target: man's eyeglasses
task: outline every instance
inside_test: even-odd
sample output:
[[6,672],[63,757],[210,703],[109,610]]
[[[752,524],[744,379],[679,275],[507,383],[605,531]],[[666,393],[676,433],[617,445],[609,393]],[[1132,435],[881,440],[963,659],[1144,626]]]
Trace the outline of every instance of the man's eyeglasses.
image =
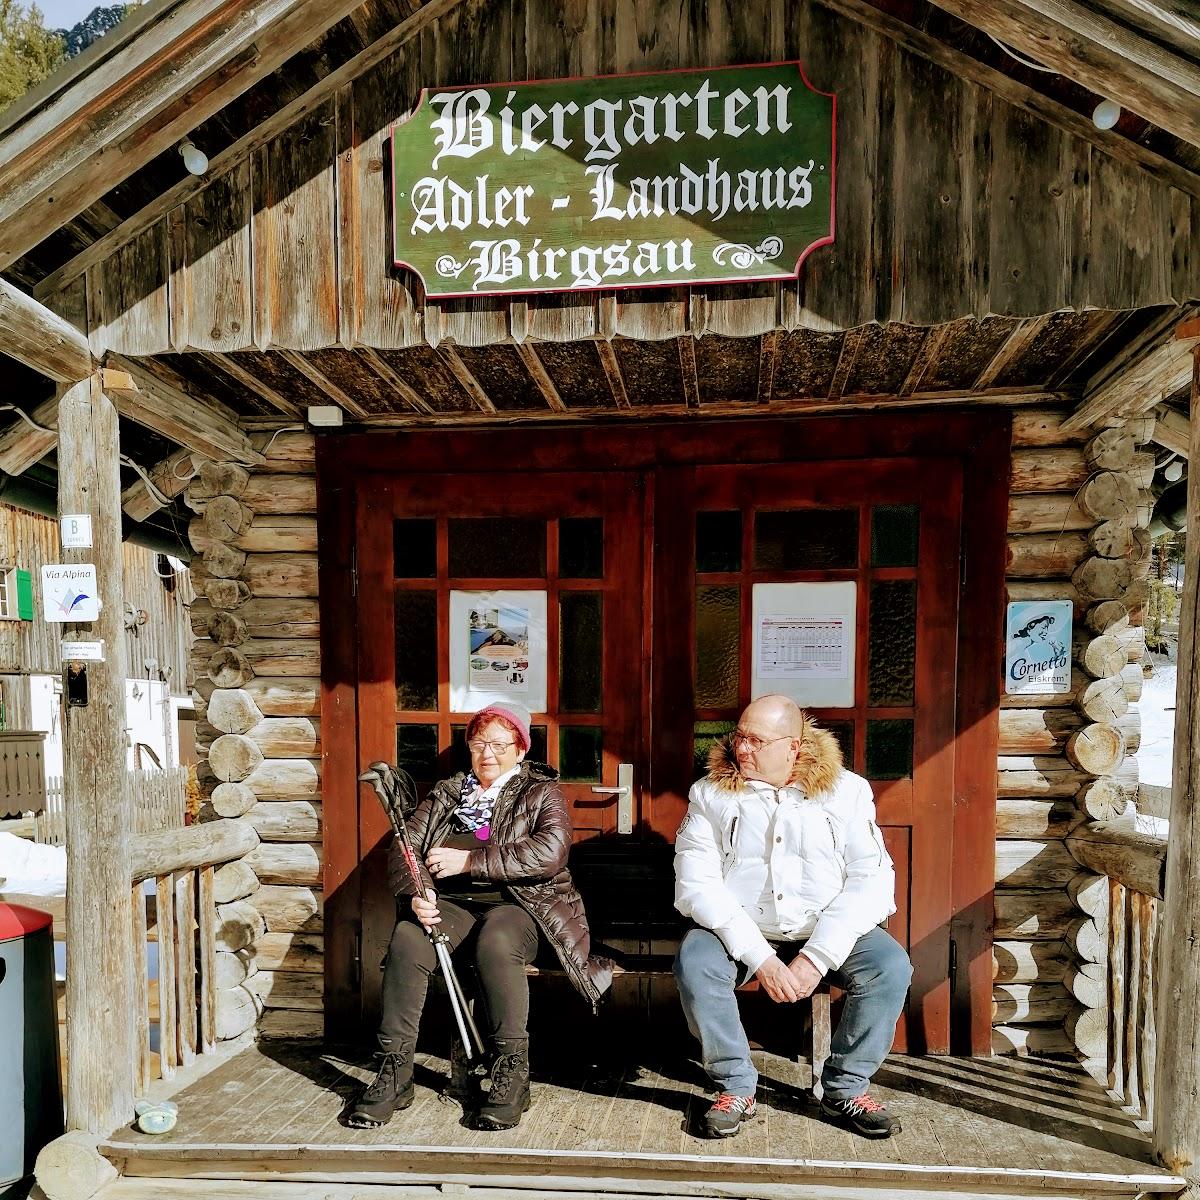
[[735,746],[739,744],[743,745],[753,753],[757,753],[766,746],[782,740],[788,740],[788,735],[771,739],[764,739],[755,735],[739,730],[735,730],[732,741]]
[[472,753],[480,754],[490,748],[495,755],[500,756],[509,748],[516,744],[512,741],[495,741],[473,740],[467,743],[469,748]]

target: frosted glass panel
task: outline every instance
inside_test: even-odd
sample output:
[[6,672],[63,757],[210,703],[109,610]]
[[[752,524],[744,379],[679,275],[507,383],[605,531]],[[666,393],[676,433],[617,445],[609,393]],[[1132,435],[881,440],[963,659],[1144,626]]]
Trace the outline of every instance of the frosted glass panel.
[[740,589],[735,586],[701,586],[696,590],[696,623],[695,706],[702,708],[731,708],[737,706],[740,668]]

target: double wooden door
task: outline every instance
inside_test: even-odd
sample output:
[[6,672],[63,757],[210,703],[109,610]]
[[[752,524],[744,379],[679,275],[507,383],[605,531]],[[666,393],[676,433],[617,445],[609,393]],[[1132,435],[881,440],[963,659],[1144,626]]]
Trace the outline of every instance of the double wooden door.
[[[491,694],[533,710],[533,755],[557,767],[574,816],[578,856],[601,937],[644,927],[669,938],[670,845],[712,740],[731,730],[742,706],[763,691],[791,692],[838,737],[848,767],[869,778],[897,873],[897,912],[888,925],[914,958],[914,984],[896,1048],[945,1052],[949,1048],[956,659],[960,557],[961,473],[957,459],[890,459],[796,464],[722,464],[581,472],[370,475],[358,481],[357,509],[358,761],[396,760],[426,784],[465,764],[463,733],[472,710]],[[381,958],[392,920],[378,849],[388,834],[382,811],[364,788],[360,795],[358,842],[363,863],[362,961],[371,965]],[[830,661],[813,674],[765,663],[765,642],[797,595],[808,615],[828,616],[837,628],[825,638]],[[363,971],[368,1010],[377,972]]]

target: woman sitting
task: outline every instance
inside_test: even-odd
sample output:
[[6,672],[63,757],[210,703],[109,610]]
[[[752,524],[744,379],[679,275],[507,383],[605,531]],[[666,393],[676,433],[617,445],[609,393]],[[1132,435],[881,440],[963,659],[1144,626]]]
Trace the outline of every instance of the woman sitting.
[[389,857],[389,882],[397,898],[398,918],[389,946],[382,987],[382,1018],[378,1039],[384,1056],[378,1075],[352,1109],[347,1122],[358,1127],[378,1126],[414,1101],[413,1061],[420,1019],[437,956],[427,931],[446,933],[452,949],[474,967],[483,1004],[481,1030],[490,1048],[490,1087],[485,1096],[461,1094],[468,1081],[454,1081],[477,1129],[498,1130],[514,1128],[530,1105],[528,1038],[529,993],[525,967],[534,961],[540,937],[549,942],[574,986],[595,1006],[611,981],[612,963],[590,955],[590,935],[582,902],[566,866],[572,838],[569,808],[551,767],[528,759],[530,714],[515,704],[486,706],[471,719],[466,732],[472,770],[438,783],[406,822],[412,844],[429,872],[421,885],[437,892],[433,901],[418,895],[396,844]]

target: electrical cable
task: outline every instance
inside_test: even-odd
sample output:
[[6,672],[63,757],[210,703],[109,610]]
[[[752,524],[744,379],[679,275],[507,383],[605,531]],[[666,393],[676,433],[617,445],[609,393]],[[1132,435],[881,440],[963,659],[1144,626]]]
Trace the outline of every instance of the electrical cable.
[[10,404],[0,405],[0,411],[14,411],[24,421],[36,431],[57,436],[58,430],[40,424],[32,419],[26,412],[16,405]]
[[305,428],[305,424],[295,424],[283,426],[276,430],[268,440],[259,452],[265,457],[270,447],[279,435],[286,432],[303,432]]
[[153,482],[145,470],[138,464],[126,455],[120,455],[119,459],[122,464],[131,468],[139,475],[150,493],[151,497],[162,507],[167,507],[173,502]]
[[1023,56],[1006,45],[993,35],[989,33],[987,36],[1007,55],[1022,65],[1030,69],[1044,73],[1059,74],[1056,70],[1037,63]]

